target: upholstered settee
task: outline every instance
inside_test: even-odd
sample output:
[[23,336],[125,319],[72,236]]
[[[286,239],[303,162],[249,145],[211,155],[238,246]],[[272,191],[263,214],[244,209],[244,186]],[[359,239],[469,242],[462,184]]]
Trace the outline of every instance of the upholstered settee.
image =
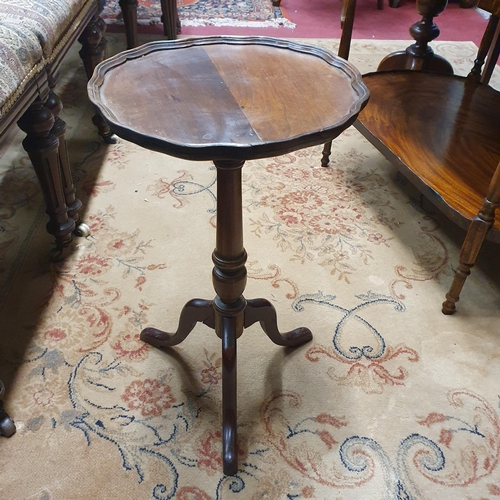
[[[104,0],[0,0],[0,139],[2,143],[8,136],[9,129],[17,124],[27,134],[22,144],[30,158],[40,183],[46,205],[48,217],[47,231],[55,238],[57,254],[72,240],[72,234],[83,230],[78,214],[81,204],[75,193],[64,135],[66,126],[59,116],[63,106],[56,93],[56,85],[60,64],[72,44],[78,39],[82,46],[80,52],[88,76],[90,77],[96,64],[104,58],[106,41],[103,36],[105,25],[99,15],[103,7]],[[94,122],[103,138],[108,138],[112,135],[104,122],[96,115]]]
[[[96,65],[103,59],[105,54],[104,23],[99,17],[105,0],[0,0],[0,142],[8,142],[10,128],[17,124],[27,134],[22,144],[30,158],[40,183],[46,205],[48,217],[47,230],[55,238],[56,246],[54,253],[58,255],[71,240],[73,233],[84,232],[84,226],[79,219],[80,201],[76,196],[64,137],[66,125],[59,115],[63,106],[55,91],[60,64],[72,44],[78,39],[82,46],[80,52],[89,79]],[[2,399],[4,388],[0,380],[0,435],[11,436],[15,431],[15,425],[3,408]],[[103,138],[109,139],[111,135],[109,128],[98,115],[93,120]]]

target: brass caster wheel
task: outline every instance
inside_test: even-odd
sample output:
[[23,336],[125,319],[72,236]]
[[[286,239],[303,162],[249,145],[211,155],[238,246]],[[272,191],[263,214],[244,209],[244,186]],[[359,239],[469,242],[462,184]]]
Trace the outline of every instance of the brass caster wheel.
[[5,387],[2,381],[0,381],[0,434],[6,437],[10,437],[16,432],[16,428],[14,422],[9,416],[3,409],[3,404],[1,400],[5,393]]
[[90,236],[91,232],[89,226],[84,223],[79,223],[73,232],[74,235],[80,237],[86,237]]
[[16,432],[16,428],[14,423],[13,421],[6,412],[2,410],[1,412],[0,410],[0,435],[2,435],[6,437],[10,437]]
[[109,144],[115,144],[117,143],[117,139],[115,135],[113,134],[108,134],[110,135],[106,135],[102,136],[104,143]]

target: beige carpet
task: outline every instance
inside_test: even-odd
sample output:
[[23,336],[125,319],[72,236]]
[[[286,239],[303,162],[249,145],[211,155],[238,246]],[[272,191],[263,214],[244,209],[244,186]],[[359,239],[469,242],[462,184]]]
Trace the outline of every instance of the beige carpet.
[[[121,140],[111,147],[100,142],[92,125],[83,72],[75,49],[67,60],[59,90],[64,102],[71,156],[92,237],[74,240],[70,257],[60,265],[47,262],[51,239],[44,231],[46,219],[36,180],[17,135],[2,157],[0,221],[1,293],[0,378],[7,384],[6,407],[16,423],[17,433],[10,439],[0,438],[0,499],[260,499],[298,500],[375,499],[492,499],[500,497],[500,277],[497,247],[487,244],[465,287],[456,316],[444,317],[439,308],[450,283],[463,232],[434,212],[397,174],[388,162],[351,127],[334,144],[331,169],[320,168],[320,146],[276,158],[249,162],[244,168],[244,226],[249,276],[246,298],[266,297],[275,305],[281,330],[310,326],[314,341],[293,351],[274,346],[256,324],[239,339],[238,366],[240,471],[234,478],[221,475],[221,343],[211,329],[199,324],[185,342],[165,354],[141,343],[137,336],[147,324],[175,331],[181,306],[192,297],[212,298],[211,255],[215,242],[215,172],[210,163],[194,164],[153,153]],[[383,56],[409,42],[355,41],[351,60],[363,72],[374,69]],[[434,45],[463,75],[471,65],[475,52],[473,44],[440,42]],[[112,52],[125,46],[120,35],[109,35]],[[335,40],[309,41],[336,50]]]

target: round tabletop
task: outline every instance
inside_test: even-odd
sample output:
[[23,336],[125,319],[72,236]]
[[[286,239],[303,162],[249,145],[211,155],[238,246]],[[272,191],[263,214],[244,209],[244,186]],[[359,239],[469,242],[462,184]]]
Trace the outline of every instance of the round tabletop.
[[369,99],[369,92],[356,68],[346,61],[324,49],[287,40],[264,37],[247,37],[214,36],[166,41],[151,42],[108,59],[98,65],[88,85],[89,96],[115,133],[121,137],[147,148],[190,160],[253,159],[278,155],[331,140],[352,124]]

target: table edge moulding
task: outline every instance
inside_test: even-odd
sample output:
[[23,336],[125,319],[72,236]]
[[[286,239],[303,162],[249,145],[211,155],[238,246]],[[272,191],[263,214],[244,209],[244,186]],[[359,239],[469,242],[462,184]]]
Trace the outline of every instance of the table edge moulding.
[[[136,48],[124,51],[106,60],[98,66],[88,86],[90,100],[98,107],[103,117],[117,135],[148,149],[165,153],[179,158],[192,160],[241,159],[249,160],[278,155],[323,143],[336,137],[346,128],[355,122],[356,117],[366,104],[369,96],[369,91],[362,82],[362,75],[352,64],[327,50],[319,47],[266,36],[208,36],[206,37],[153,41]],[[290,50],[315,56],[342,71],[349,79],[352,87],[359,97],[343,119],[327,129],[313,131],[306,136],[311,139],[305,143],[303,135],[276,142],[276,147],[272,148],[273,140],[258,146],[252,145],[219,144],[183,145],[168,141],[158,137],[147,136],[121,124],[101,97],[100,90],[106,74],[111,70],[131,60],[143,57],[158,51],[209,45],[215,44],[242,45],[257,44]]]

